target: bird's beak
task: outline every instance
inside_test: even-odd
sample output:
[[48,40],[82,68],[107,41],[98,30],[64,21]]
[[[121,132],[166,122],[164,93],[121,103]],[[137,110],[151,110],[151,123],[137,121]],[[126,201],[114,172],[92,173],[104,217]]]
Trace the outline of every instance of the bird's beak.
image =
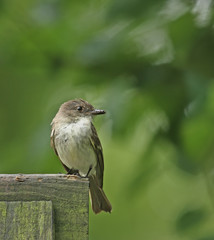
[[104,114],[107,113],[103,110],[95,109],[92,111],[91,110],[91,114],[94,115]]

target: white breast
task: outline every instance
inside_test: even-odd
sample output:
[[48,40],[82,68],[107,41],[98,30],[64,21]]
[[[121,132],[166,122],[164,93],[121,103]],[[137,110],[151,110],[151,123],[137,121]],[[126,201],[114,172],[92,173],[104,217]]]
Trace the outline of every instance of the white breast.
[[66,123],[61,125],[57,130],[55,138],[55,146],[57,150],[59,156],[62,162],[69,168],[73,168],[79,170],[80,176],[86,176],[90,167],[93,167],[90,173],[94,173],[96,164],[96,156],[92,147],[90,143],[90,137],[92,133],[91,130],[91,118],[82,118],[75,123]]

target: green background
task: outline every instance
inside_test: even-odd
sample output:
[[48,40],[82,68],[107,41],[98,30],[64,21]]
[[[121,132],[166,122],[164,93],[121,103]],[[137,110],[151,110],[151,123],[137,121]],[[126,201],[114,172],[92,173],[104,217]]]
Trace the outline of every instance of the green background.
[[214,12],[212,0],[203,1],[177,0],[166,1],[124,0],[91,0],[81,1],[59,0],[1,0],[0,6],[0,173],[52,173],[65,172],[50,146],[50,123],[62,102],[81,97],[96,107],[107,110],[107,115],[96,117],[95,122],[103,147],[105,162],[104,189],[112,204],[114,211],[110,214],[102,213],[96,216],[90,211],[90,239],[95,240],[119,239],[174,240],[214,240],[214,234],[214,105]]

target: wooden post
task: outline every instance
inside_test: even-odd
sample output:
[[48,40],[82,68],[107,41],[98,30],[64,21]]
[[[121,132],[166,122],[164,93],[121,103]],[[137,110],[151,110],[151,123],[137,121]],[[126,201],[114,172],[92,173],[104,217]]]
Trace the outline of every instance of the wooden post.
[[35,174],[0,174],[0,239],[9,240],[27,240],[25,239],[34,240],[88,240],[88,196],[89,184],[88,180],[62,174],[43,174],[39,175]]

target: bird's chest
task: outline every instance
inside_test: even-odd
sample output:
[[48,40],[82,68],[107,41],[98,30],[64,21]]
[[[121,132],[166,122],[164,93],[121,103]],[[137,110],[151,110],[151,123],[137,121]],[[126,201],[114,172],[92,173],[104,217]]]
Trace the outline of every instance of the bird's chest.
[[90,125],[82,121],[80,121],[76,123],[66,124],[61,126],[58,130],[56,134],[56,143],[60,145],[61,146],[62,144],[65,148],[68,147],[69,149],[74,148],[83,148],[89,141],[89,137],[91,136],[91,132]]
[[61,160],[67,167],[77,169],[81,171],[83,175],[86,174],[90,166],[95,166],[96,160],[95,154],[91,146],[90,139],[91,133],[92,135],[91,128],[91,124],[86,118],[75,123],[65,124],[60,127],[57,132],[55,138],[55,143],[59,156]]

